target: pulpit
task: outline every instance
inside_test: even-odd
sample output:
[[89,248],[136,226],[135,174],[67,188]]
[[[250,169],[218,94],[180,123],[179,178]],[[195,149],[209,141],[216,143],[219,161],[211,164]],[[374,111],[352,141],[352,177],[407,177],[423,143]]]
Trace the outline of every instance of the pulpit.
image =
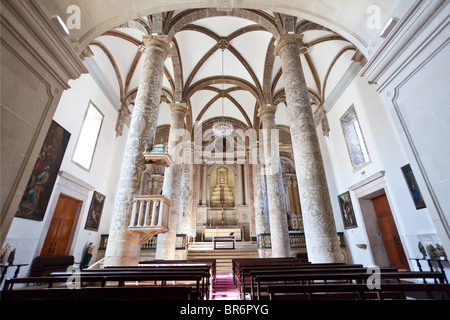
[[140,238],[141,242],[145,242],[151,239],[156,235],[160,233],[165,233],[169,231],[168,226],[170,199],[159,193],[162,187],[163,175],[164,169],[174,163],[163,144],[155,144],[150,151],[144,152],[144,156],[146,169],[142,173],[140,190],[142,194],[134,196],[130,224],[128,230],[131,232],[138,233]]

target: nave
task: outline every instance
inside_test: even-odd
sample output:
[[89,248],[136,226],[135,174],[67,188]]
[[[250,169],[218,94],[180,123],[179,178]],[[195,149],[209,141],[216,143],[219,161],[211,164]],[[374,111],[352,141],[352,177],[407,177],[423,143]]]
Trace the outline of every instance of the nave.
[[[376,269],[359,264],[337,263],[310,263],[303,258],[256,258],[250,254],[246,257],[242,252],[239,258],[233,258],[235,250],[210,250],[210,257],[178,260],[153,260],[141,261],[138,266],[116,266],[87,268],[76,272],[48,270],[40,275],[29,277],[7,278],[1,292],[1,300],[174,300],[185,301],[230,300],[262,301],[271,300],[450,300],[450,286],[444,273],[437,271],[401,271],[394,267],[386,267]],[[222,260],[222,265],[227,256],[230,261],[230,269],[223,267],[218,269],[217,260]]]

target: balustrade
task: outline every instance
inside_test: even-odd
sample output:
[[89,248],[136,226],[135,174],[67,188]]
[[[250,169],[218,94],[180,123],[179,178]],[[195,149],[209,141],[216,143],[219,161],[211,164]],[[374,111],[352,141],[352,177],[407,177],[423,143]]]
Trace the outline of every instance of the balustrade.
[[136,231],[140,232],[148,237],[151,237],[159,233],[168,232],[168,222],[170,203],[169,199],[162,195],[143,195],[141,196],[135,196],[133,200],[132,214],[129,227],[129,231]]
[[[306,248],[306,244],[305,235],[303,232],[290,231],[289,234],[290,247],[293,248]],[[261,249],[267,249],[271,248],[271,237],[270,233],[262,233],[257,236],[258,246]],[[344,237],[343,233],[338,233],[339,242],[341,247],[345,247],[345,244]]]

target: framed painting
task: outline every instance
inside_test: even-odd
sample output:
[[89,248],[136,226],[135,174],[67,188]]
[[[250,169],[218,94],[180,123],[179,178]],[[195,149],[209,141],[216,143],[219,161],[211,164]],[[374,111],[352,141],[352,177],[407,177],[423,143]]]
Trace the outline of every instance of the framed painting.
[[85,226],[85,230],[98,231],[99,226],[102,213],[105,200],[105,196],[101,194],[96,191],[94,191],[89,210]]
[[342,216],[343,217],[344,227],[346,229],[356,228],[357,224],[353,207],[351,200],[350,193],[349,191],[348,191],[338,195],[339,204]]
[[417,210],[419,209],[426,208],[426,206],[421,194],[420,190],[414,175],[411,168],[410,164],[408,164],[400,168],[402,171],[414,203]]
[[52,121],[40,152],[37,159],[15,216],[20,218],[24,218],[33,220],[42,221],[44,217],[53,188],[68,144],[71,134],[56,122]]

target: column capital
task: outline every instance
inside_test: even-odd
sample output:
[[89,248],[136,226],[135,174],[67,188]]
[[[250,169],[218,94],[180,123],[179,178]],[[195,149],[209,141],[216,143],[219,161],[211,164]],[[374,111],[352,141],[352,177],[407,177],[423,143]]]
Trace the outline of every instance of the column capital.
[[261,119],[262,120],[264,119],[262,118],[272,117],[270,116],[274,117],[277,109],[277,106],[275,105],[270,105],[266,106],[262,106],[259,108],[258,115]]
[[173,113],[176,112],[182,112],[184,117],[185,114],[186,116],[187,110],[187,104],[185,103],[170,103],[171,112]]
[[170,48],[171,50],[169,38],[167,35],[146,35],[144,36],[143,37],[143,42],[145,46],[146,49],[150,47],[156,47],[164,51],[167,57],[171,56],[170,55]]
[[276,56],[280,54],[281,50],[288,46],[292,46],[297,48],[296,49],[300,50],[302,43],[301,41],[303,37],[303,34],[280,34],[276,40],[276,44],[274,52]]

